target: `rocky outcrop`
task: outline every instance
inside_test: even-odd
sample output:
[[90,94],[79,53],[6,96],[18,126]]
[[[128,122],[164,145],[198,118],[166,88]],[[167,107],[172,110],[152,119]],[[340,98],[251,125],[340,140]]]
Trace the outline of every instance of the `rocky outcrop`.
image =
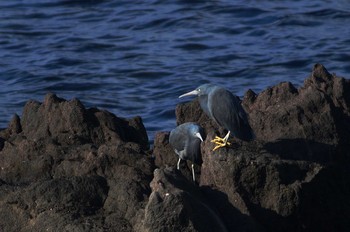
[[[178,173],[174,168],[166,168],[164,169],[156,169],[154,173],[154,178],[151,183],[152,192],[149,198],[148,204],[146,205],[145,212],[144,226],[142,231],[223,231],[221,232],[228,231],[219,214],[211,204],[209,200],[204,197],[200,190],[183,176]],[[154,222],[156,219],[157,223]]]
[[[196,121],[204,127],[207,133],[207,138],[202,145],[202,155],[203,163],[201,167],[199,186],[206,197],[212,200],[229,231],[345,231],[349,229],[350,201],[347,196],[350,192],[349,157],[350,112],[349,108],[350,100],[349,95],[350,81],[330,74],[322,65],[316,64],[309,78],[305,80],[304,86],[297,89],[290,83],[283,83],[267,89],[259,94],[249,91],[245,95],[242,103],[248,113],[251,125],[256,134],[257,140],[249,143],[237,141],[230,147],[213,152],[213,144],[209,141],[217,134],[224,135],[222,130],[205,115],[200,108],[197,99],[191,102],[178,105],[176,109],[177,120],[179,124],[190,121]],[[163,135],[157,135],[155,141],[155,154],[157,159],[162,161],[161,165],[165,166],[175,162],[164,157],[172,151],[165,152],[166,142],[162,147]],[[162,152],[157,151],[161,146]]]
[[51,94],[47,95],[43,102],[29,101],[25,106],[21,117],[15,115],[6,129],[0,131],[0,218],[0,231],[285,231],[347,231],[350,227],[350,177],[349,173],[350,103],[350,81],[330,74],[322,65],[317,64],[301,88],[296,88],[290,83],[281,83],[258,94],[248,90],[242,101],[257,139],[251,142],[233,141],[232,146],[212,152],[214,146],[210,141],[215,134],[224,135],[225,131],[219,127],[203,113],[196,100],[176,106],[177,123],[196,121],[205,128],[206,137],[201,146],[203,164],[195,167],[197,183],[193,183],[189,163],[182,162],[180,170],[176,169],[177,157],[168,142],[170,132],[160,132],[155,136],[153,150],[149,150],[147,134],[140,117],[125,119],[95,108],[86,109],[78,99],[68,101]]
[[151,191],[149,183],[152,179],[154,166],[152,159],[146,152],[148,148],[148,138],[140,117],[126,120],[107,112],[96,109],[86,109],[77,99],[67,101],[49,93],[43,103],[29,101],[24,108],[22,118],[15,116],[6,130],[1,131],[2,145],[0,153],[0,214],[2,218],[10,218],[0,222],[0,231],[132,231],[135,223],[143,216],[142,211]]

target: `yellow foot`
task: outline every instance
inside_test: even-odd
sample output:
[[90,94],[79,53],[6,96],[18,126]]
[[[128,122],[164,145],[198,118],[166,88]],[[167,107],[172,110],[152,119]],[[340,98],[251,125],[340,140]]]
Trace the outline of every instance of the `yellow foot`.
[[216,144],[216,145],[213,150],[214,151],[221,147],[227,146],[232,144],[226,140],[228,139],[226,138],[221,138],[217,136],[216,135],[215,139],[214,139],[210,141]]
[[221,138],[217,136],[214,136],[216,137],[212,140],[211,141],[211,142],[216,143],[224,143],[224,138]]
[[225,144],[218,144],[218,145],[214,147],[212,151],[214,151],[220,148],[221,147],[223,147],[227,145]]

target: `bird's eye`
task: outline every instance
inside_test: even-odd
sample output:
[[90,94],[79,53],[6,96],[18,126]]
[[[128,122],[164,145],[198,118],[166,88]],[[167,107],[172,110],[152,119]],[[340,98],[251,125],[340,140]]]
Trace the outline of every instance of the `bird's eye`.
[[199,88],[196,90],[199,92],[202,90]]

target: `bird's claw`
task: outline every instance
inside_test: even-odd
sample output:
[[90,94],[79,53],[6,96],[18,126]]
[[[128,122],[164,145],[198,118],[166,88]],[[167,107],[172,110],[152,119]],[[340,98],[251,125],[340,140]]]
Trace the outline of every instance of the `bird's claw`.
[[220,143],[224,142],[223,138],[221,138],[217,136],[214,136],[216,137],[212,140],[210,141],[215,143],[219,143],[222,142]]
[[220,148],[220,147],[224,147],[226,145],[224,144],[218,144],[218,145],[214,147],[212,151],[214,151]]
[[221,147],[227,146],[232,144],[229,142],[224,138],[221,138],[217,136],[212,140],[210,141],[216,144],[216,145],[213,150],[214,151]]

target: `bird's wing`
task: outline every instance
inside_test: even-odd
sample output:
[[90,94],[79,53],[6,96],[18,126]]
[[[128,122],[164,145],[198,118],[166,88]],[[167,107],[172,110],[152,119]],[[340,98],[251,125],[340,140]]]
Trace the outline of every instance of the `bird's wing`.
[[209,107],[211,111],[213,117],[217,122],[221,126],[229,130],[234,134],[239,133],[241,127],[246,125],[248,123],[246,114],[238,98],[230,92],[222,88],[217,88],[209,97]]
[[187,137],[186,130],[182,127],[177,127],[171,131],[169,138],[169,142],[172,146],[175,149],[180,152],[181,151],[185,149],[186,137]]

